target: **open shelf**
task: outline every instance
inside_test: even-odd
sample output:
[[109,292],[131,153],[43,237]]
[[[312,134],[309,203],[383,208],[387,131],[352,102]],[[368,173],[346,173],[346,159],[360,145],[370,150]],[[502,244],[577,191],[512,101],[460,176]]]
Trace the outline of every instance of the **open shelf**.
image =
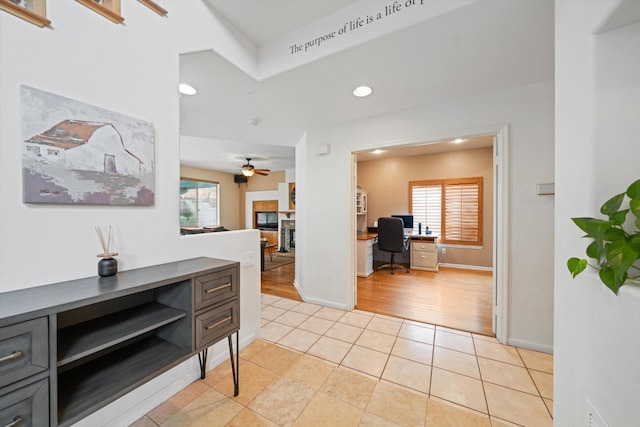
[[150,336],[104,356],[60,374],[58,380],[58,425],[70,425],[109,402],[113,401],[157,374],[170,368],[190,355],[189,351],[180,348],[155,336]]
[[186,312],[154,302],[146,304],[141,305],[89,321],[61,329],[58,335],[58,361],[57,366],[62,366],[107,349],[185,317]]

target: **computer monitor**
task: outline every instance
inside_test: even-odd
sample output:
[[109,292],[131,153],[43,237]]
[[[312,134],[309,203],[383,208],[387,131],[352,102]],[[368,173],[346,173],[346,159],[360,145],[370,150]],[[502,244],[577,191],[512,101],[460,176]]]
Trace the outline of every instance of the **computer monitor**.
[[404,225],[403,228],[406,229],[413,229],[413,219],[414,219],[413,215],[391,215],[391,217],[394,217],[402,219]]

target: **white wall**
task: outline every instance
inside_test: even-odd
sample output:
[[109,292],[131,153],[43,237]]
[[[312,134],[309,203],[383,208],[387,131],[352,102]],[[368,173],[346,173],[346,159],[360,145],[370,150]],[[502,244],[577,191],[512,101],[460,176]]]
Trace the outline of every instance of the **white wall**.
[[[350,151],[404,143],[440,140],[454,136],[480,134],[490,127],[494,131],[506,123],[510,126],[511,157],[510,244],[509,310],[508,339],[510,343],[551,352],[553,337],[553,197],[536,195],[536,183],[554,182],[553,163],[553,82],[542,83],[463,99],[452,99],[447,102],[360,121],[329,129],[308,131],[306,149],[297,151],[297,192],[302,208],[297,210],[298,229],[305,231],[304,237],[298,234],[297,254],[303,253],[307,258],[296,282],[309,300],[349,309],[354,272],[350,250],[354,237],[350,231],[352,198],[350,184]],[[314,146],[331,143],[331,154],[322,156],[315,155]],[[308,197],[312,200],[312,208],[301,202]]]
[[[47,13],[52,22],[52,28],[39,28],[4,12],[0,13],[0,183],[0,292],[77,278],[96,275],[97,253],[101,251],[93,227],[97,225],[112,225],[114,233],[113,249],[119,253],[120,270],[124,270],[199,256],[209,256],[241,261],[249,258],[259,262],[258,232],[253,230],[180,237],[178,228],[179,164],[179,106],[177,89],[180,52],[206,48],[225,50],[239,63],[250,63],[251,52],[242,51],[222,30],[199,0],[167,0],[164,5],[169,12],[169,18],[162,18],[138,2],[122,2],[125,25],[117,25],[76,2],[53,1],[47,3]],[[156,197],[154,206],[148,207],[26,205],[22,201],[21,169],[22,141],[20,101],[20,88],[24,84],[151,122],[156,128]],[[197,362],[191,360],[86,419],[86,425],[104,425],[114,417],[120,417],[112,425],[123,425],[134,420],[197,377]],[[259,334],[259,266],[257,262],[241,269],[241,341],[244,346]],[[228,353],[216,347],[211,354],[209,368],[220,362]]]
[[[610,426],[636,426],[640,417],[640,407],[637,403],[640,387],[638,356],[640,352],[640,298],[624,286],[617,297],[603,286],[594,272],[588,271],[572,281],[566,267],[566,260],[573,256],[584,257],[587,241],[581,238],[582,233],[569,219],[578,216],[598,217],[601,204],[615,194],[625,191],[628,185],[639,177],[638,171],[640,122],[638,118],[640,93],[640,9],[633,0],[625,5],[635,7],[635,24],[616,28],[616,15],[626,22],[634,21],[628,9],[615,9],[624,2],[612,1],[586,2],[565,0],[556,2],[556,163],[555,309],[554,419],[557,426],[585,425],[587,398]],[[605,21],[610,31],[596,32]]]

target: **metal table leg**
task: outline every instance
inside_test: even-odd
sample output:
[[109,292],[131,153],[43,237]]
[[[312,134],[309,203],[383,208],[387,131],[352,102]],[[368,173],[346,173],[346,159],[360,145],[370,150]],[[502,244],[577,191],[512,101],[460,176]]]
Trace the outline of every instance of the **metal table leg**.
[[[236,332],[236,346],[235,361],[234,356],[232,338],[232,334],[228,336],[228,340],[230,357],[231,366],[234,385],[234,396],[239,396],[239,332]],[[206,365],[208,349],[203,349],[198,355],[199,363],[201,372],[200,379],[205,379],[206,375]]]
[[233,350],[232,339],[231,335],[228,336],[229,350],[230,354],[230,358],[232,370],[232,374],[234,383],[234,396],[238,396],[239,392],[239,332],[236,332],[236,352],[235,357],[236,359],[234,364],[234,357]]
[[207,358],[208,348],[203,349],[198,355],[199,363],[201,372],[200,379],[205,379],[206,373],[206,364]]

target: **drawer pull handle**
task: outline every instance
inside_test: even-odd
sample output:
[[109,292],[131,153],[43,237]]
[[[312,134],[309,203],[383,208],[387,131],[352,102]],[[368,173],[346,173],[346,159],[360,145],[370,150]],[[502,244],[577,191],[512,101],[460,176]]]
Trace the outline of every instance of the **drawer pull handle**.
[[205,293],[208,294],[218,291],[225,288],[229,288],[231,287],[231,283],[227,283],[227,284],[219,286],[218,287],[206,290]]
[[20,351],[14,351],[13,353],[7,356],[0,358],[0,363],[5,362],[12,360],[19,359],[24,354]]
[[206,330],[212,329],[226,322],[228,322],[232,320],[232,318],[231,316],[227,316],[227,317],[211,325],[206,326],[205,329]]
[[23,423],[23,418],[19,416],[16,416],[11,423],[7,424],[5,427],[15,427]]

